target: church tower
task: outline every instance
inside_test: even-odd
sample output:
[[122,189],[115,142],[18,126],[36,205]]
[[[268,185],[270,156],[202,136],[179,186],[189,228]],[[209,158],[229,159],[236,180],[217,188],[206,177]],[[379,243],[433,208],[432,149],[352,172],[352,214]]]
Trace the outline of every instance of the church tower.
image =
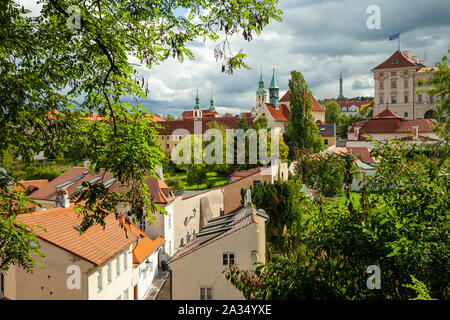
[[261,69],[259,84],[259,88],[256,92],[256,110],[257,110],[261,107],[263,107],[266,102],[267,91],[265,90],[264,86],[264,82],[262,72],[262,66]]
[[213,93],[211,88],[211,93],[210,106],[209,110],[214,111],[215,111],[214,104]]
[[197,93],[195,101],[196,101],[194,108],[193,115],[194,119],[201,119],[202,117],[202,110],[200,109],[198,93],[198,89],[197,88]]
[[269,94],[270,104],[272,104],[278,111],[279,107],[279,88],[276,81],[275,74],[275,68],[273,68],[273,74],[270,87],[269,88]]

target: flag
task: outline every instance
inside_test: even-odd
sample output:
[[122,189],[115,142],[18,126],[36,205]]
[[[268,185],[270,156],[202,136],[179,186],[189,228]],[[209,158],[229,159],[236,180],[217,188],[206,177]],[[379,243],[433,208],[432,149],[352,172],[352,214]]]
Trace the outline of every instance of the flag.
[[389,40],[391,40],[391,41],[399,38],[399,32],[393,35],[389,36]]

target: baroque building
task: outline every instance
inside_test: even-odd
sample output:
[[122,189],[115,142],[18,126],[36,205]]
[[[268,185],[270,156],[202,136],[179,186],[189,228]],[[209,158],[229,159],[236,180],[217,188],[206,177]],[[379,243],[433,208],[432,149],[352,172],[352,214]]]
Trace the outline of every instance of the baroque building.
[[384,109],[389,109],[406,119],[427,119],[434,118],[434,113],[436,109],[436,97],[430,96],[424,91],[427,87],[420,88],[424,92],[421,94],[417,94],[418,87],[417,84],[420,79],[425,81],[431,78],[435,67],[427,67],[425,59],[419,61],[418,56],[411,56],[410,51],[402,51],[397,50],[391,57],[370,71],[374,72],[374,98],[375,96],[373,115],[381,113]]

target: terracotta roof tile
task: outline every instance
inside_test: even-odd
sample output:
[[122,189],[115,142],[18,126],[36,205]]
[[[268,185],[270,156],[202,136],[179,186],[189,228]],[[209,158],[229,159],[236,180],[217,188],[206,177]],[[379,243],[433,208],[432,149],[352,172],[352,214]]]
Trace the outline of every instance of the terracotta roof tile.
[[415,63],[415,62],[404,55],[401,51],[398,50],[393,54],[386,60],[373,69],[372,70],[389,68],[408,67],[419,67],[419,64]]
[[43,239],[96,265],[100,265],[107,260],[113,257],[133,242],[137,240],[138,234],[132,231],[129,224],[126,223],[123,217],[119,215],[119,219],[116,219],[115,214],[110,214],[106,219],[106,224],[105,228],[98,225],[91,226],[87,231],[80,235],[80,233],[74,226],[80,225],[82,221],[82,217],[75,213],[72,205],[70,208],[56,208],[44,211],[40,211],[30,214],[22,214],[17,217],[17,221],[22,222],[30,226],[35,225],[43,227],[46,231],[35,227],[29,229]]
[[130,223],[130,227],[132,231],[140,236],[140,241],[133,243],[133,263],[138,264],[143,261],[156,250],[165,242],[164,238],[160,236],[153,240],[136,226]]
[[279,106],[278,110],[276,109],[275,108],[272,104],[266,103],[266,106],[270,113],[273,118],[278,121],[289,121],[290,117],[290,112],[286,105],[284,104],[279,104]]

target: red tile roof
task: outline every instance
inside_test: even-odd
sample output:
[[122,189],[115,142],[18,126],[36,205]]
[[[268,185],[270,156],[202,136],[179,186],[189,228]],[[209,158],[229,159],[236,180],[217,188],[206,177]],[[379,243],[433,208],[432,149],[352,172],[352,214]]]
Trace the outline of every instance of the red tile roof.
[[[70,197],[77,191],[76,187],[80,186],[83,182],[88,181],[96,177],[100,177],[102,178],[94,183],[103,183],[114,177],[113,174],[109,172],[104,173],[102,169],[98,174],[90,174],[88,168],[80,167],[73,167],[68,170],[50,182],[44,185],[39,189],[31,194],[30,197],[35,200],[41,200],[54,201],[56,197],[56,186],[69,180],[82,175],[82,178],[76,181],[71,185],[66,188],[67,191]],[[144,182],[146,183],[153,201],[157,203],[164,204],[170,202],[177,197],[171,192],[169,187],[162,181],[156,178],[149,176]],[[124,191],[123,184],[116,180],[109,186],[109,190],[112,191],[119,192]]]
[[372,119],[404,119],[404,118],[395,113],[391,110],[390,109],[386,109],[384,110],[375,116],[372,117]]
[[[100,265],[120,252],[133,242],[137,240],[138,235],[131,230],[130,226],[120,214],[117,220],[114,213],[106,217],[106,224],[105,228],[99,225],[94,225],[82,234],[73,227],[81,225],[82,217],[75,213],[72,205],[70,208],[56,208],[43,211],[39,211],[31,214],[24,214],[18,215],[17,221],[30,225],[29,229],[33,232],[40,238],[52,244],[76,255],[96,265]],[[39,228],[30,226],[33,225],[42,226],[45,230]]]
[[139,235],[140,239],[139,241],[133,244],[133,263],[138,264],[145,260],[149,256],[162,245],[166,240],[160,236],[153,240],[146,234],[133,224],[130,224],[130,227],[133,232]]
[[279,104],[279,108],[277,109],[275,109],[275,108],[272,104],[266,103],[266,106],[270,113],[273,118],[278,121],[289,121],[290,117],[290,112],[288,108],[285,104]]
[[354,105],[358,107],[359,108],[363,105],[370,103],[372,101],[349,101],[345,102],[337,102],[342,110],[343,106],[344,107],[348,108]]
[[423,133],[425,132],[429,133],[433,132],[433,127],[431,122],[427,119],[406,120],[402,117],[396,114],[388,109],[386,109],[380,113],[369,120],[363,121],[359,121],[355,123],[349,129],[349,133],[354,132],[354,126],[360,126],[360,134],[363,133],[373,134],[376,133],[407,133],[413,131],[413,126],[418,126],[419,133]]
[[[326,112],[325,111],[316,100],[313,95],[312,98],[312,106],[311,111],[324,112]],[[290,102],[290,90],[288,90],[279,101],[282,102]]]
[[[372,70],[389,68],[408,67],[419,67],[419,65],[412,60],[405,56],[401,51],[397,50],[394,54],[382,63],[373,69]],[[394,62],[397,61],[397,63]]]
[[[183,129],[187,130],[190,134],[194,134],[195,122],[200,126],[201,132],[198,133],[204,134],[209,128],[208,123],[212,122],[216,122],[221,125],[227,129],[233,129],[237,128],[240,120],[239,115],[234,117],[205,118],[199,120],[189,119],[180,120],[166,121],[162,123],[158,123],[163,127],[157,129],[159,135],[170,135],[177,129]],[[253,123],[253,118],[247,117],[243,117],[247,123],[250,127]]]
[[[213,110],[205,109],[206,110],[202,110],[202,118],[207,118],[214,117],[218,114],[219,114],[218,112]],[[190,111],[184,111],[182,114],[183,119],[187,119],[186,120],[195,118],[193,116],[194,111],[192,110],[188,110]]]
[[230,178],[235,177],[247,177],[259,172],[260,172],[261,168],[259,167],[257,168],[253,168],[246,170],[234,172],[234,173],[230,175]]

